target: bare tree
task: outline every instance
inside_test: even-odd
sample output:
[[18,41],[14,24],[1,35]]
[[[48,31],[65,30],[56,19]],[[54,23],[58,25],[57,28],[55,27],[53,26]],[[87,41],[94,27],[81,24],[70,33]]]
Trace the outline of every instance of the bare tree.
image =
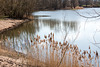
[[34,0],[29,0],[31,1],[27,0],[0,0],[0,12],[2,12],[2,15],[9,16],[7,17],[14,18],[23,18],[25,14],[26,16],[30,15],[33,11],[34,9],[31,7],[35,5],[32,4],[34,4]]
[[74,6],[74,8],[79,5],[78,0],[71,0],[71,7],[73,8]]

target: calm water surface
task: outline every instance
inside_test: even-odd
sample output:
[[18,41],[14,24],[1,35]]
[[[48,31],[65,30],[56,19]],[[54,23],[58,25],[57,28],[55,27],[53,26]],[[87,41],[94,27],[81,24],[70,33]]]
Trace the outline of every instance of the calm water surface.
[[[44,37],[44,35],[47,35],[52,32],[55,33],[55,40],[63,42],[61,41],[63,41],[66,34],[67,34],[67,36],[66,40],[71,43],[73,44],[77,44],[79,48],[80,49],[84,50],[88,50],[90,44],[92,51],[98,51],[100,55],[100,43],[99,45],[100,41],[100,17],[96,18],[91,18],[89,19],[79,16],[75,11],[71,10],[58,10],[56,11],[41,11],[35,12],[33,13],[34,17],[34,20],[30,22],[24,24],[17,28],[6,32],[0,35],[2,35],[7,36],[10,41],[12,41],[13,44],[18,44],[17,43],[14,42],[17,40],[17,41],[20,46],[20,44],[24,44],[28,38],[29,42],[30,42],[30,38],[34,38],[37,34],[41,36],[41,39],[45,38]],[[77,11],[82,15],[90,17],[88,16],[95,16],[97,15],[96,12],[94,11],[100,12],[100,8],[86,8],[81,10],[75,10]],[[17,50],[19,49],[15,47],[16,51]],[[94,45],[93,44],[93,43],[98,43]],[[20,34],[17,33],[20,32]],[[95,11],[93,10],[95,9]]]

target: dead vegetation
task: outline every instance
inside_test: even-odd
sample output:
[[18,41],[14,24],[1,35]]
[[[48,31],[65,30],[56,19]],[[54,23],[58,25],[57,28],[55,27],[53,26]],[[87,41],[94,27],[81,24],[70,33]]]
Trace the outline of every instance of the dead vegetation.
[[[9,47],[13,48],[11,49],[15,49],[13,47],[14,47],[17,46],[15,47],[20,49],[18,50],[20,50],[24,53],[25,51],[26,55],[31,56],[31,57],[36,59],[37,61],[34,63],[38,64],[38,62],[39,61],[45,63],[48,67],[99,67],[99,55],[97,51],[93,51],[92,53],[90,46],[89,47],[89,51],[85,50],[83,51],[79,49],[77,45],[71,44],[67,41],[65,41],[59,42],[54,40],[54,33],[51,32],[49,35],[44,35],[44,39],[40,39],[42,38],[38,35],[35,37],[34,38],[34,39],[31,38],[27,40],[25,44],[21,44],[18,46],[17,40],[16,43],[11,47],[11,44],[12,46],[12,44],[7,37],[5,40],[7,46],[5,47]],[[32,61],[31,63],[33,63]]]

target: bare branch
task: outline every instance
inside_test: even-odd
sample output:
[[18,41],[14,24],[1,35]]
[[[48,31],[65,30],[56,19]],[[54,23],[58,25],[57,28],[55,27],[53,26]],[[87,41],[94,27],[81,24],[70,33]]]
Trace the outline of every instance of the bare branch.
[[76,36],[72,43],[73,44],[78,37],[80,32],[81,31],[79,31]]
[[96,14],[99,15],[100,15],[99,12],[98,12],[94,9],[93,9]]
[[100,17],[100,14],[99,14],[96,16],[86,17],[88,16],[81,15],[78,11],[74,10],[77,14],[85,18],[95,18]]
[[100,43],[92,43],[91,41],[92,44],[100,49],[100,47],[96,44],[100,44]]
[[99,48],[100,50],[100,47],[97,45],[100,44],[100,43],[97,43],[95,39],[95,35],[97,31],[98,30],[96,30],[93,36],[94,44],[93,42],[89,42],[91,43],[95,46]]

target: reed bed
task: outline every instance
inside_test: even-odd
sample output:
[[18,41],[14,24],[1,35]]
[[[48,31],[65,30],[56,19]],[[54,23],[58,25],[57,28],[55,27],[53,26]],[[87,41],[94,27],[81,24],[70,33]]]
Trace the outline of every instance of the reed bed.
[[[34,58],[38,60],[47,64],[48,66],[49,67],[99,67],[99,55],[97,51],[93,52],[92,53],[90,45],[89,47],[89,51],[85,50],[83,51],[79,49],[77,45],[71,44],[67,41],[59,42],[54,40],[54,33],[51,32],[50,34],[46,35],[45,34],[43,39],[40,39],[42,38],[38,35],[34,37],[30,36],[32,38],[26,37],[28,38],[20,38],[19,42],[17,39],[13,39],[11,43],[11,40],[6,37],[5,38],[4,42],[2,44],[6,46],[7,47],[11,48],[17,51],[19,51],[33,57]],[[20,40],[22,39],[26,39],[25,40]],[[37,64],[39,63],[37,62],[36,62]],[[23,42],[23,41],[24,41],[24,45]]]

